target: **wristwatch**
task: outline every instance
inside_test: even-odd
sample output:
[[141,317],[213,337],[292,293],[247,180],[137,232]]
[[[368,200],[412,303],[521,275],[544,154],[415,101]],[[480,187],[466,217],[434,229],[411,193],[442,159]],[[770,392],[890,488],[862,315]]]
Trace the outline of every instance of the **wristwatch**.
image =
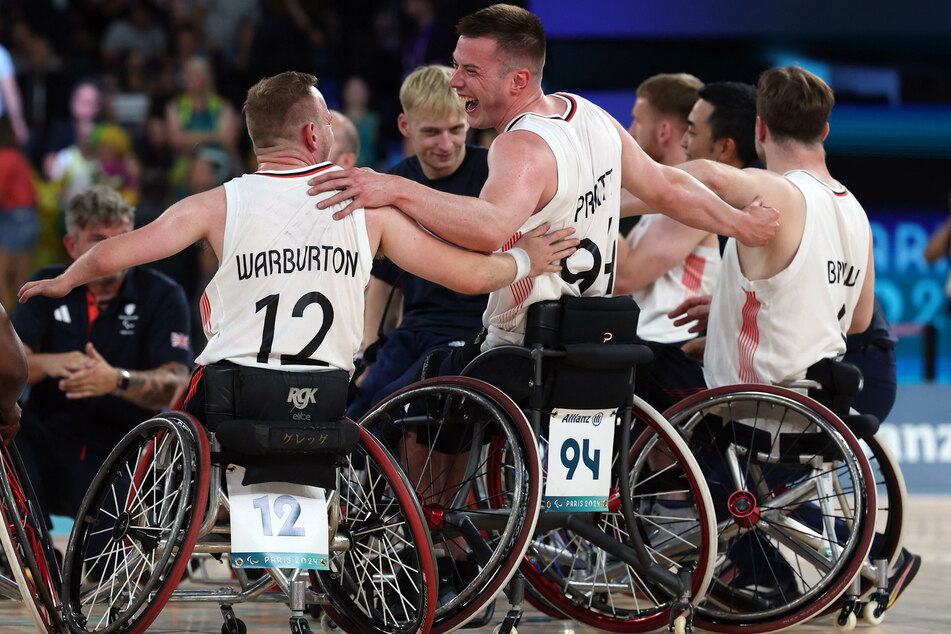
[[117,368],[118,374],[116,387],[117,391],[122,392],[126,391],[129,387],[131,378],[130,372],[125,369]]

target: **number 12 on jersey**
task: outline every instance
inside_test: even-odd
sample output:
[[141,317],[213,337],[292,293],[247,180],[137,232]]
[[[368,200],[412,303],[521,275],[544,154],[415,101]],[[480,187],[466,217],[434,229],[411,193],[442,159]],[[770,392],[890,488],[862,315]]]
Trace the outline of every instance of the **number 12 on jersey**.
[[324,489],[317,487],[272,482],[245,486],[241,484],[244,474],[243,467],[231,466],[226,474],[231,512],[232,565],[237,568],[294,568],[328,570],[329,543],[327,510]]
[[559,409],[552,412],[549,428],[545,498],[545,509],[550,512],[603,511],[607,509],[610,487],[616,410],[573,410]]

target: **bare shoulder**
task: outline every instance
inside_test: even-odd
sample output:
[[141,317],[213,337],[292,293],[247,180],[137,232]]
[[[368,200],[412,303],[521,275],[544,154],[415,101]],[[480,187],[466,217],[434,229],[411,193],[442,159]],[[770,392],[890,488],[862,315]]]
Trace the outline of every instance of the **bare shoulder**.
[[534,132],[527,130],[512,130],[500,134],[493,142],[489,149],[488,158],[491,175],[496,175],[500,172],[512,176],[539,169],[546,169],[555,164],[555,156],[547,142],[540,136]]

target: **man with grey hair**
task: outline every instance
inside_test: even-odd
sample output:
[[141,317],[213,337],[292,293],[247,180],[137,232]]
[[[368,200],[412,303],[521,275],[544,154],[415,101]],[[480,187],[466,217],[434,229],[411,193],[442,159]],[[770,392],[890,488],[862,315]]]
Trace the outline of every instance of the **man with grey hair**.
[[[45,513],[74,515],[88,486],[104,459],[127,431],[170,403],[177,389],[186,385],[192,363],[188,306],[182,287],[163,275],[146,268],[132,268],[87,283],[59,299],[44,298],[19,307],[12,316],[14,326],[24,345],[28,359],[30,394],[23,408],[23,430],[16,440]],[[134,210],[115,190],[103,185],[93,185],[72,198],[65,211],[67,234],[63,239],[68,255],[75,260],[102,240],[133,230]],[[59,265],[41,269],[31,279],[44,279],[58,276],[67,266]]]

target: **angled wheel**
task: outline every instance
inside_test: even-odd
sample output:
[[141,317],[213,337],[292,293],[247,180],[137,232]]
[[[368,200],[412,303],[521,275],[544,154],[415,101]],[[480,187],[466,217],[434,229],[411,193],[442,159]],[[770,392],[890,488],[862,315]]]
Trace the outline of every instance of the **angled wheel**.
[[540,467],[533,434],[521,410],[496,387],[469,377],[439,377],[412,384],[385,399],[359,422],[381,440],[407,474],[411,487],[420,499],[436,551],[439,597],[433,632],[453,631],[475,617],[505,586],[516,571],[528,545],[540,508]]
[[[859,441],[869,461],[875,482],[877,506],[876,510],[875,533],[866,564],[862,566],[859,598],[867,598],[876,588],[877,572],[873,564],[878,560],[886,560],[890,571],[898,559],[902,549],[904,534],[904,510],[907,506],[907,492],[899,463],[882,437],[877,434],[869,438]],[[842,608],[843,600],[839,599],[826,609],[824,614],[838,613]],[[869,615],[875,611],[868,608],[864,614]]]
[[664,414],[684,435],[707,476],[716,509],[719,550],[713,584],[697,608],[695,621],[700,628],[723,632],[766,632],[794,625],[821,613],[844,592],[866,560],[874,535],[876,498],[871,469],[856,438],[840,419],[813,400],[786,389],[763,385],[743,385],[706,390],[679,403]]
[[345,466],[338,470],[338,491],[340,498],[340,517],[336,534],[347,538],[350,547],[344,552],[331,552],[329,572],[316,572],[317,580],[332,602],[324,607],[326,621],[322,621],[322,628],[333,621],[344,630],[381,634],[407,634],[429,631],[433,622],[436,600],[435,572],[431,542],[422,511],[413,491],[391,455],[366,430],[361,428],[361,442]]
[[[614,538],[618,546],[629,544],[631,530],[637,531],[646,549],[646,557],[661,568],[682,578],[693,601],[699,601],[711,580],[716,549],[714,520],[710,495],[699,467],[683,439],[648,405],[637,398],[633,412],[633,428],[646,431],[635,439],[626,458],[628,483],[637,526],[629,527],[623,518],[616,480],[607,512],[594,515],[592,520],[601,531]],[[670,611],[679,600],[642,569],[625,563],[608,549],[595,546],[573,530],[563,527],[536,534],[522,569],[527,579],[550,604],[571,618],[600,629],[617,632],[640,632],[654,630],[667,625]],[[542,454],[548,454],[542,437]]]
[[204,514],[209,488],[209,448],[203,428],[187,414],[169,412],[144,422],[127,434],[106,460],[90,487],[82,503],[68,543],[63,576],[64,619],[72,632],[144,632],[162,609],[187,567]]
[[23,601],[40,631],[52,633],[64,631],[65,627],[62,621],[59,594],[61,584],[60,569],[47,528],[38,503],[15,446],[4,447],[0,443],[0,489],[2,524],[0,534],[7,570],[13,579],[5,579],[0,574],[0,584]]

